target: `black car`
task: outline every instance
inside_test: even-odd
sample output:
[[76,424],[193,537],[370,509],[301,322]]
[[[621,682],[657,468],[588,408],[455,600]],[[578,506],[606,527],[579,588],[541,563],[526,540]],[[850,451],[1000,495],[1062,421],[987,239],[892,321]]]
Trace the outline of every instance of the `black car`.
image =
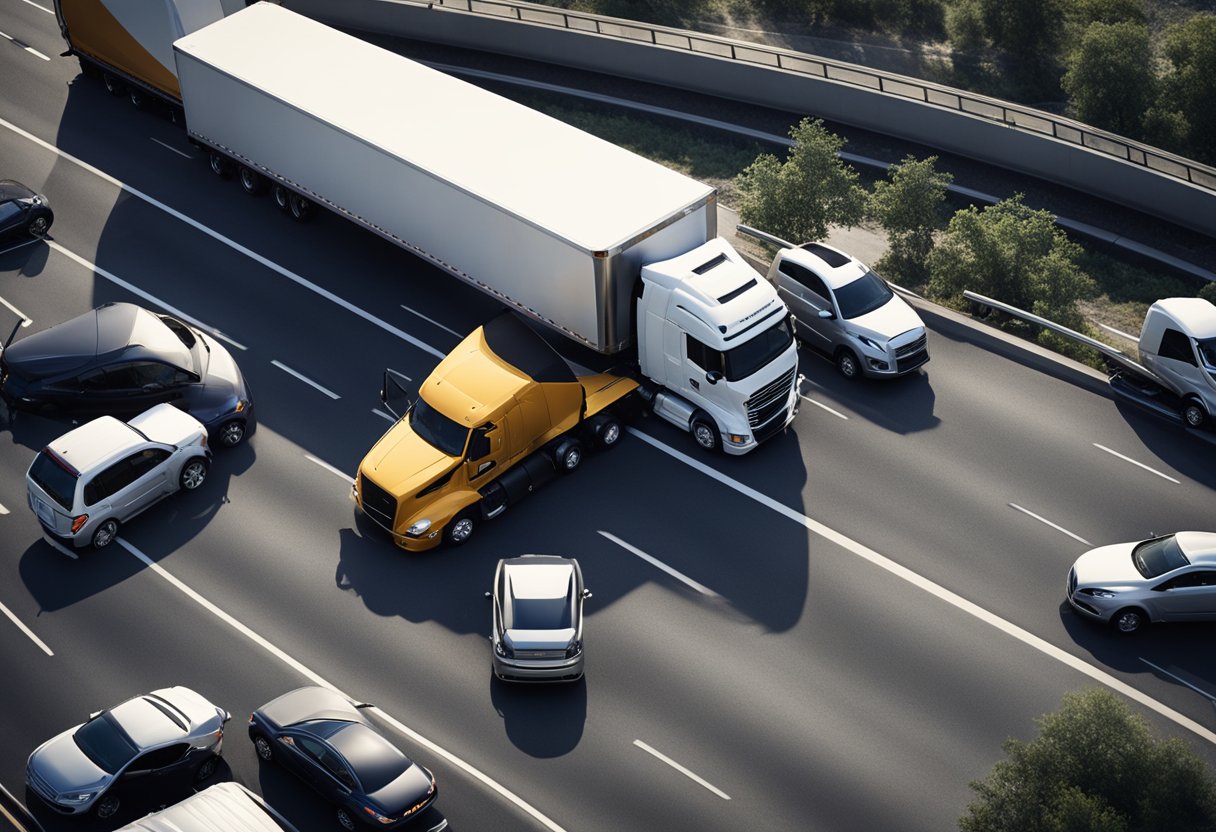
[[[294,773],[337,807],[337,821],[346,830],[364,827],[395,828],[422,817],[438,795],[433,773],[412,761],[377,730],[358,708],[335,691],[320,687],[303,687],[281,696],[250,714],[249,734],[262,761],[276,761]],[[447,826],[446,819],[432,826],[428,823],[421,827],[434,832]]]
[[45,236],[53,221],[53,212],[45,197],[14,180],[0,180],[0,240]]
[[131,303],[111,303],[5,346],[0,355],[0,395],[11,409],[58,412],[72,416],[110,415],[126,420],[164,401],[187,411],[204,424],[215,443],[227,447],[239,445],[257,426],[249,389],[229,352],[213,338],[172,316],[154,313]]

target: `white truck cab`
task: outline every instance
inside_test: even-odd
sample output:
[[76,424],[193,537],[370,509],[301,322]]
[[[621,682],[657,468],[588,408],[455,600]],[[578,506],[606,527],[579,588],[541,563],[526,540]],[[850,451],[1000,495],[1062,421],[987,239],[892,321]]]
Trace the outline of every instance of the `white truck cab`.
[[1146,315],[1139,341],[1140,360],[1160,382],[1183,400],[1181,415],[1188,427],[1201,427],[1210,422],[1216,412],[1216,306],[1201,298],[1169,298],[1154,302]]
[[640,371],[658,388],[652,388],[654,413],[691,433],[700,446],[708,450],[722,449],[730,455],[742,455],[787,426],[797,413],[798,395],[797,352],[790,313],[772,285],[720,237],[676,257],[641,267],[642,294],[638,300],[637,319]]

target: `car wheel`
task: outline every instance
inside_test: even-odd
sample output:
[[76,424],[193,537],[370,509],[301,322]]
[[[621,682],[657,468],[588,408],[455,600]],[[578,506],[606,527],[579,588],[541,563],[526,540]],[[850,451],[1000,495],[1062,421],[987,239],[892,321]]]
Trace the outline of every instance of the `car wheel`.
[[288,209],[293,219],[298,222],[305,222],[311,219],[315,211],[315,206],[312,201],[295,193],[290,193],[289,198]]
[[237,446],[245,439],[246,433],[246,427],[244,423],[238,420],[232,420],[221,426],[219,433],[219,442],[222,446],[231,448]]
[[288,212],[290,203],[291,192],[284,186],[275,182],[271,188],[271,194],[275,204],[281,211]]
[[339,807],[336,814],[338,823],[341,827],[349,832],[353,832],[358,829],[355,819],[345,807]]
[[209,167],[213,173],[223,179],[228,179],[232,176],[234,166],[232,160],[223,154],[212,149],[209,153]]
[[215,772],[218,766],[218,757],[214,755],[210,755],[198,768],[195,773],[195,782],[202,782],[210,778]]
[[257,755],[262,760],[268,762],[272,761],[274,757],[274,750],[269,738],[259,732],[254,736],[253,741]]
[[99,550],[104,548],[112,543],[117,534],[118,524],[116,520],[110,519],[100,524],[94,532],[91,540],[93,548]]
[[1121,634],[1130,635],[1140,632],[1146,628],[1149,622],[1147,617],[1143,610],[1129,607],[1118,612],[1112,617],[1111,622],[1115,629]]
[[581,443],[574,439],[566,439],[559,443],[554,453],[554,461],[560,473],[567,474],[574,472],[582,462],[583,450]]
[[96,803],[94,807],[94,812],[97,817],[101,819],[107,819],[113,817],[118,811],[120,804],[118,796],[111,793],[107,793],[100,798]]
[[115,76],[107,72],[103,72],[102,78],[104,86],[107,92],[112,95],[117,96],[123,92],[124,86],[123,82]]
[[849,380],[856,380],[861,374],[861,366],[856,355],[850,350],[846,348],[838,350],[835,357],[837,369],[841,376]]
[[1208,420],[1208,414],[1205,408],[1198,400],[1188,398],[1185,402],[1181,411],[1181,415],[1185,424],[1189,427],[1194,428],[1200,428],[1204,426]]
[[49,229],[53,220],[52,215],[42,212],[33,216],[27,228],[29,234],[33,237],[40,238],[45,236]]
[[464,544],[473,536],[476,528],[476,521],[472,510],[465,510],[454,518],[445,531],[445,539],[450,545],[457,546]]
[[195,490],[203,484],[207,476],[209,466],[204,458],[198,457],[192,459],[183,466],[179,478],[179,483],[182,490],[189,491]]
[[239,167],[238,176],[240,184],[245,193],[253,196],[257,196],[262,194],[266,191],[267,185],[266,179],[260,174],[246,166],[243,165]]
[[614,416],[607,416],[600,423],[597,430],[597,439],[601,447],[607,449],[615,446],[619,441],[622,435],[622,426],[620,421]]
[[696,415],[692,420],[690,429],[694,439],[700,447],[709,452],[716,452],[720,445],[720,435],[716,424],[708,417],[704,415]]

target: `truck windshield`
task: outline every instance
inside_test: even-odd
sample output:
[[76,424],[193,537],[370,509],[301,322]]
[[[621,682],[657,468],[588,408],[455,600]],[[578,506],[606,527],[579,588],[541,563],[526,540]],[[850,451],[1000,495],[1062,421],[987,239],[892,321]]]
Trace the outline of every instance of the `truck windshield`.
[[725,378],[729,381],[737,381],[750,376],[784,353],[793,342],[793,333],[787,316],[783,316],[778,322],[746,342],[724,352],[723,371]]
[[1206,368],[1210,371],[1216,371],[1216,338],[1211,339],[1197,340],[1197,346],[1199,354]]
[[858,279],[835,290],[835,297],[840,310],[841,318],[852,319],[862,316],[879,308],[887,303],[893,295],[892,291],[882,279],[872,271],[868,271]]
[[409,412],[409,423],[415,432],[426,441],[449,456],[458,457],[463,455],[470,431],[428,405],[420,396]]

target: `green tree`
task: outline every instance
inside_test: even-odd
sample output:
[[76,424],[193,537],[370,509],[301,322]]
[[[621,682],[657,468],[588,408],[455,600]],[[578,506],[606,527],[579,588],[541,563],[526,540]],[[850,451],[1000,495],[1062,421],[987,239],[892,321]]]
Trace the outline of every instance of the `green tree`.
[[1176,110],[1180,111],[1188,124],[1190,153],[1198,160],[1216,163],[1216,108],[1213,104],[1216,100],[1216,14],[1196,14],[1184,23],[1171,28],[1165,38],[1165,55],[1171,68],[1164,78],[1166,95]]
[[1109,24],[1098,22],[1089,25],[1068,60],[1068,69],[1062,79],[1062,85],[1078,118],[1090,124],[1133,138],[1142,137],[1144,114],[1157,96],[1157,81],[1153,70],[1148,27],[1141,23],[1125,22]]
[[1119,698],[1102,688],[1066,695],[1061,709],[1038,719],[1039,737],[1027,743],[1011,737],[1003,745],[1007,757],[997,763],[985,779],[970,783],[977,796],[958,822],[961,832],[1176,832],[1213,832],[1216,828],[1216,782],[1202,761],[1177,737],[1160,742],[1151,736],[1146,721]]
[[795,243],[821,239],[827,234],[829,225],[854,226],[862,220],[866,192],[858,183],[858,174],[840,161],[837,155],[846,141],[823,128],[822,121],[805,118],[789,132],[795,143],[783,163],[771,154],[761,154],[736,179],[741,218],[743,222]]
[[922,285],[928,278],[926,260],[934,245],[933,233],[942,223],[942,208],[947,188],[953,177],[948,173],[936,171],[935,164],[938,157],[932,156],[920,161],[908,155],[901,163],[892,166],[888,171],[888,179],[878,181],[867,202],[867,214],[887,232],[890,246],[888,253],[877,266],[891,277],[897,277],[913,285]]
[[1199,297],[1205,299],[1214,304],[1216,304],[1216,283],[1207,283],[1199,292]]
[[1052,99],[1059,94],[1059,69],[1057,61],[1064,35],[1065,0],[979,0],[980,11],[988,41],[1011,56],[1006,69],[1018,87],[1018,94],[1024,98],[1037,99]]
[[973,206],[955,213],[945,233],[928,257],[928,295],[942,299],[960,300],[963,289],[969,289],[1076,329],[1083,323],[1075,301],[1093,294],[1096,284],[1076,264],[1082,249],[1055,227],[1053,214],[1044,210],[1033,210],[1023,204],[1021,194],[983,209]]

